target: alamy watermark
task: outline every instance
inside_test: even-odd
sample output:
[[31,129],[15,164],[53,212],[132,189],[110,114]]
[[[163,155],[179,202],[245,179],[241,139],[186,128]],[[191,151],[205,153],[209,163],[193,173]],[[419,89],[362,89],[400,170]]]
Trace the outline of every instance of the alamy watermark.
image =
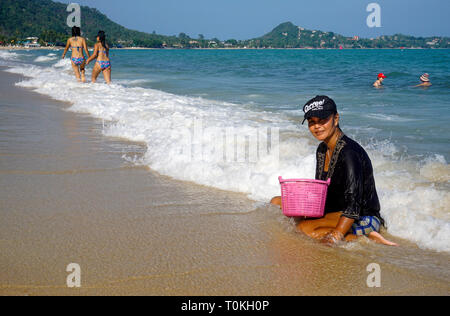
[[372,288],[380,288],[381,286],[381,268],[379,264],[375,263],[370,263],[366,268],[366,270],[369,274],[366,281],[367,287]]
[[377,27],[377,28],[381,27],[381,6],[377,3],[371,3],[367,5],[366,11],[370,13],[366,20],[367,26],[370,28]]
[[75,263],[70,263],[66,268],[66,272],[70,272],[66,279],[66,283],[67,287],[72,288],[80,288],[81,286],[81,268],[79,264]]
[[81,8],[79,4],[77,3],[72,3],[70,4],[69,4],[66,10],[67,12],[71,12],[70,13],[67,18],[67,25],[71,28],[75,26],[77,27],[81,27]]
[[272,163],[278,164],[279,160],[279,128],[271,127],[250,127],[248,126],[235,128],[233,127],[204,127],[204,123],[202,119],[194,119],[192,129],[186,128],[177,131],[180,135],[177,159],[186,162],[239,163],[251,164],[264,160],[268,160]]

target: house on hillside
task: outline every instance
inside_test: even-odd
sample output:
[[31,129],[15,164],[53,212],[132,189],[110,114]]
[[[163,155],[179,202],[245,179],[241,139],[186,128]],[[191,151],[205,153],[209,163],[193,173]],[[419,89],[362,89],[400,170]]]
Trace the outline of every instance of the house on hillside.
[[28,48],[38,47],[42,46],[38,43],[39,38],[37,37],[27,37],[25,41],[24,42],[24,46]]
[[200,47],[200,43],[198,41],[194,40],[190,40],[189,43],[190,46],[194,48],[198,48]]
[[428,45],[432,46],[436,45],[439,41],[439,40],[440,39],[436,38],[431,41],[426,43]]

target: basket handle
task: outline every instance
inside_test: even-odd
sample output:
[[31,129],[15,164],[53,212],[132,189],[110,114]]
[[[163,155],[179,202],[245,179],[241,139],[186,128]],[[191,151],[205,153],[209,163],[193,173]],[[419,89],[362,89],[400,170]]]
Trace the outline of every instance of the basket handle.
[[[327,185],[328,187],[331,183],[331,178],[329,178],[326,180]],[[282,176],[279,176],[278,179],[280,183],[280,184],[284,181],[286,180],[283,180]]]

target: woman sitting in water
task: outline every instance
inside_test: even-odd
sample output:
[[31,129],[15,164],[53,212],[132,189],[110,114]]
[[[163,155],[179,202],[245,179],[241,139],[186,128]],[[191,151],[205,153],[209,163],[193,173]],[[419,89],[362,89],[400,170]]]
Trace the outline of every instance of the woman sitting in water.
[[62,56],[63,60],[69,48],[72,48],[72,58],[71,58],[73,70],[78,81],[85,82],[85,69],[86,61],[84,51],[89,59],[89,52],[87,48],[86,41],[81,35],[81,31],[79,27],[74,26],[72,29],[72,37],[68,39],[65,49]]
[[111,84],[111,65],[109,57],[109,47],[106,42],[106,37],[104,31],[99,31],[97,37],[97,42],[94,47],[94,52],[92,56],[86,61],[88,65],[93,59],[98,58],[92,72],[92,83],[95,83],[100,72],[102,72],[105,80],[107,84]]
[[[334,101],[326,96],[317,96],[306,103],[303,109],[305,114],[303,123],[307,119],[310,132],[316,139],[322,142],[317,149],[316,179],[321,180],[331,179],[331,183],[328,189],[325,211],[325,216],[319,219],[301,220],[298,224],[297,228],[312,238],[319,239],[326,243],[333,244],[343,240],[351,241],[360,236],[364,235],[378,242],[388,245],[397,245],[386,240],[379,234],[380,228],[384,222],[380,215],[380,206],[376,190],[371,161],[363,148],[356,142],[344,135],[339,126],[339,115]],[[270,203],[281,206],[281,197],[276,197]]]

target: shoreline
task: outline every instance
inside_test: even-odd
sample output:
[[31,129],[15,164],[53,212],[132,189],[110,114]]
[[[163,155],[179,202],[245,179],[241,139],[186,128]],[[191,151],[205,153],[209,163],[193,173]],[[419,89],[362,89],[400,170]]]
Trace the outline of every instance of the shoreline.
[[[292,223],[276,208],[265,205],[257,207],[243,195],[170,179],[147,168],[126,163],[123,158],[144,155],[146,148],[141,144],[102,136],[102,122],[89,116],[66,111],[70,104],[56,101],[27,89],[15,86],[23,77],[4,72],[0,66],[0,116],[5,133],[0,134],[0,194],[1,208],[0,269],[0,295],[337,295],[415,295],[448,294],[450,290],[448,271],[448,255],[421,250],[402,240],[402,248],[383,247],[364,240],[341,248],[325,247],[295,232]],[[65,269],[69,263],[79,263],[82,270],[82,288],[70,290],[65,284],[67,273]],[[366,284],[367,275],[366,268],[372,262],[380,263],[383,273],[382,288],[369,288]],[[421,264],[414,264],[419,257]]]

